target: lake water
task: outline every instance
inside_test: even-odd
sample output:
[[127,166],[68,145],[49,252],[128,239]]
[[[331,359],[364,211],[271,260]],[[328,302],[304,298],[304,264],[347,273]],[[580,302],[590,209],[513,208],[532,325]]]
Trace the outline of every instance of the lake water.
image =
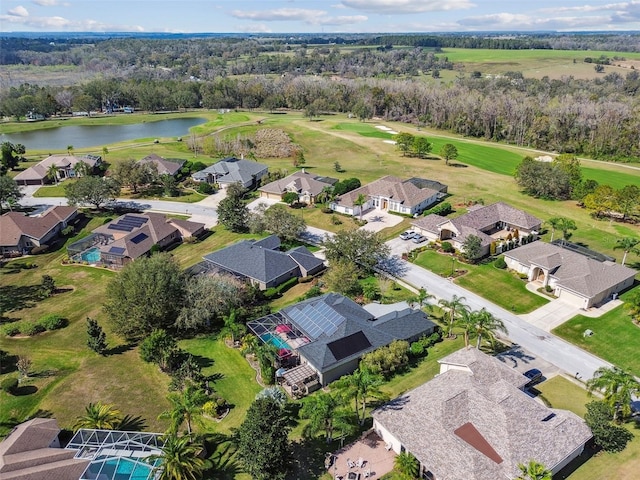
[[7,141],[25,145],[27,152],[31,150],[48,150],[53,153],[61,150],[66,151],[68,144],[75,148],[100,147],[114,143],[141,138],[177,137],[189,135],[189,128],[206,122],[205,118],[181,118],[127,125],[97,125],[65,126],[12,134],[0,134],[0,143]]

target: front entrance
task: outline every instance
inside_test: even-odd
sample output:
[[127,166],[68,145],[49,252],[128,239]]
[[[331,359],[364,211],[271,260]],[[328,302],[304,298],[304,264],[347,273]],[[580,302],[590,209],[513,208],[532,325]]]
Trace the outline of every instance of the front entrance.
[[382,199],[381,204],[381,209],[383,210],[387,210],[388,208],[388,201],[386,199]]

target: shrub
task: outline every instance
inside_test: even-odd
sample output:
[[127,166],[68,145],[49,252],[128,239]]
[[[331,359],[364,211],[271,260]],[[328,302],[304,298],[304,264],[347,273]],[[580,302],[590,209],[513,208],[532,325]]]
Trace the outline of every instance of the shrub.
[[420,341],[415,341],[417,342],[413,342],[410,346],[410,353],[414,356],[420,356],[424,354],[425,348],[422,342]]
[[17,324],[13,323],[4,326],[2,330],[3,334],[10,337],[20,334],[20,328]]
[[505,263],[504,257],[501,256],[497,258],[494,263],[494,266],[499,269],[505,269],[507,266],[506,261]]
[[456,250],[455,249],[451,243],[446,241],[443,241],[441,245],[442,250],[447,253],[452,253]]
[[198,243],[198,238],[193,236],[191,236],[183,238],[183,243],[188,244]]
[[18,386],[18,379],[14,377],[7,377],[0,382],[0,389],[10,394],[14,394],[17,390]]
[[549,293],[550,293],[554,290],[553,289],[550,285],[546,285],[545,287],[545,291]]
[[30,253],[34,255],[46,253],[49,249],[49,245],[43,244],[44,245],[37,246],[32,249]]
[[41,326],[45,329],[50,331],[60,329],[66,327],[68,323],[67,319],[57,314],[47,314],[42,317],[38,320],[37,324]]
[[27,322],[22,324],[20,328],[20,333],[24,335],[31,336],[36,335],[45,331],[45,328],[41,325],[37,323],[31,322]]
[[453,212],[453,209],[450,203],[444,202],[432,208],[425,211],[423,215],[428,216],[426,215],[434,214],[442,216],[445,216]]
[[214,193],[214,187],[210,184],[206,182],[202,182],[198,185],[197,190],[199,193],[208,195]]
[[332,215],[331,217],[331,221],[333,225],[340,225],[343,223],[336,215]]
[[73,234],[75,230],[73,226],[69,225],[68,226],[63,229],[62,229],[61,233],[65,236],[68,236]]
[[528,280],[528,274],[524,273],[518,273],[519,278],[523,280]]

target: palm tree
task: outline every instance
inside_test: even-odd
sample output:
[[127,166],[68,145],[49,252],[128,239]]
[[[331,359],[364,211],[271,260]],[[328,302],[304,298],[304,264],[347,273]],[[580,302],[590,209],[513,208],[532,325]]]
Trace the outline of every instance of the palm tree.
[[226,337],[231,337],[232,343],[235,344],[236,339],[246,332],[246,327],[242,324],[237,321],[237,317],[235,309],[232,309],[228,316],[224,316],[224,327],[221,332],[222,335]]
[[198,420],[202,412],[202,407],[209,397],[199,388],[191,385],[180,392],[170,393],[167,397],[171,405],[171,409],[160,414],[158,418],[163,419],[170,419],[172,423],[168,431],[175,434],[183,423],[186,422],[188,435],[190,438],[192,433],[192,423]]
[[359,220],[362,221],[362,210],[363,205],[367,202],[367,197],[363,194],[359,194],[355,201],[353,202],[354,206],[358,206],[360,207],[359,212]]
[[380,374],[372,372],[362,365],[351,374],[341,377],[335,384],[342,398],[349,400],[353,398],[355,406],[355,413],[360,425],[364,424],[366,417],[366,412],[367,400],[372,397],[378,399],[385,399],[386,395],[380,390],[380,386],[385,382]]
[[[417,296],[413,298],[412,303],[417,303],[420,308],[428,304],[428,300],[436,298],[433,294],[429,294],[425,288],[421,287],[418,292]],[[429,310],[434,306],[430,305],[426,308]]]
[[74,167],[74,171],[75,170],[77,176],[86,176],[90,174],[91,172],[91,168],[89,164],[83,161],[79,161]]
[[464,337],[465,347],[468,348],[470,343],[469,340],[471,334],[474,330],[476,320],[475,318],[476,312],[473,312],[467,309],[462,309],[464,310],[460,310],[460,314],[455,321],[456,325],[463,329]]
[[570,232],[577,229],[575,222],[571,219],[564,217],[554,217],[547,222],[552,226],[552,241],[553,239],[553,233],[555,229],[561,230],[563,234],[563,245],[566,240],[571,236]]
[[58,185],[58,169],[56,165],[52,164],[48,167],[46,175],[50,180],[54,180],[55,184]]
[[640,393],[640,385],[633,376],[619,368],[614,366],[610,368],[606,367],[601,367],[595,371],[594,376],[587,383],[587,390],[591,395],[595,391],[602,393],[604,401],[614,410],[614,420],[619,421],[631,414],[631,405],[632,397]]
[[89,403],[89,405],[85,407],[85,414],[76,418],[76,422],[73,427],[75,431],[82,428],[93,429],[112,430],[117,429],[121,422],[121,412],[115,408],[113,404],[104,404],[100,402],[95,403]]
[[411,453],[407,452],[402,452],[394,458],[394,469],[400,473],[403,477],[412,479],[417,478],[419,471],[419,464],[417,460]]
[[489,339],[492,345],[494,341],[496,332],[500,331],[507,334],[507,330],[503,322],[484,308],[479,311],[473,313],[474,321],[473,331],[477,336],[477,341],[476,348],[479,349],[480,347],[483,335]]
[[552,480],[552,472],[548,469],[542,464],[534,460],[530,460],[527,464],[519,464],[518,466],[522,474],[516,480]]
[[450,301],[443,299],[439,300],[438,304],[442,307],[449,310],[449,314],[448,315],[449,319],[448,321],[449,325],[448,336],[451,337],[452,333],[453,327],[456,322],[457,315],[464,311],[468,310],[468,308],[463,302],[465,299],[465,297],[458,297],[455,293]]
[[341,430],[343,434],[348,434],[356,430],[353,415],[350,410],[341,409],[337,399],[329,393],[319,392],[306,399],[304,404],[300,410],[300,417],[309,421],[305,427],[303,432],[306,437],[311,438],[324,430],[327,444],[332,441],[335,429]]
[[552,230],[551,234],[550,243],[552,243],[554,238],[555,230],[560,227],[559,226],[561,222],[561,217],[554,217],[546,221],[546,223],[550,226]]
[[106,159],[107,155],[109,154],[109,150],[107,146],[103,146],[102,151],[103,156],[106,161]]
[[72,153],[74,150],[74,149],[73,145],[68,145],[67,148],[68,155],[72,155]]
[[624,266],[628,252],[632,252],[640,255],[640,248],[636,248],[640,243],[640,239],[635,238],[631,237],[626,237],[617,240],[616,244],[613,248],[614,250],[619,249],[623,249],[624,253],[621,265],[622,264]]
[[190,442],[189,436],[179,437],[173,434],[168,434],[162,437],[163,443],[160,455],[152,455],[146,458],[145,461],[155,466],[154,471],[160,473],[158,480],[196,480],[201,479],[204,471],[211,466],[209,461],[200,457],[202,446]]

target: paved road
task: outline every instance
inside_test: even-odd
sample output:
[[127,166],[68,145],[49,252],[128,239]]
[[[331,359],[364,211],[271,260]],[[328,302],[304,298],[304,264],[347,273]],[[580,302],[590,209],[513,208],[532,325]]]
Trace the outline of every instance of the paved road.
[[429,271],[407,262],[407,271],[401,279],[417,287],[425,287],[428,292],[439,298],[450,300],[454,294],[465,297],[465,303],[475,310],[485,308],[503,321],[508,331],[507,338],[534,354],[546,360],[572,375],[579,374],[579,379],[586,380],[592,377],[595,370],[603,366],[612,365],[555,336],[527,322],[510,312],[451,282]]

